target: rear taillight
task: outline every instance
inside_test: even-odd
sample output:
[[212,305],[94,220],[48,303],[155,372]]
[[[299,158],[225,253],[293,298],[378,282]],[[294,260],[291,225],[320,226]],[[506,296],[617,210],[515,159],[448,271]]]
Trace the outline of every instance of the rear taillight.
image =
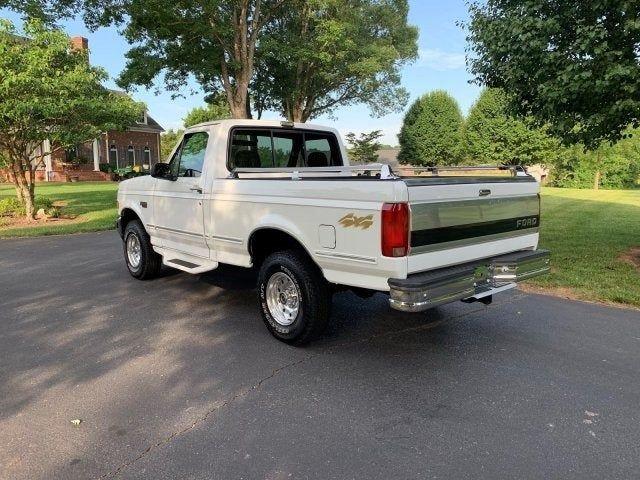
[[402,257],[407,255],[409,251],[409,207],[407,203],[385,203],[382,207],[382,234],[381,239],[382,255],[389,257]]

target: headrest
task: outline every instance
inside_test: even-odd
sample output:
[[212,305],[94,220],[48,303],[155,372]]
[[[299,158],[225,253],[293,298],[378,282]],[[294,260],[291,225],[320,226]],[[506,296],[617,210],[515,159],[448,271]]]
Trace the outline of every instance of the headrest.
[[322,152],[313,152],[308,155],[307,163],[309,167],[324,167],[329,166],[327,156]]
[[237,168],[260,168],[260,159],[257,151],[253,150],[242,150],[235,153],[235,157],[234,166]]

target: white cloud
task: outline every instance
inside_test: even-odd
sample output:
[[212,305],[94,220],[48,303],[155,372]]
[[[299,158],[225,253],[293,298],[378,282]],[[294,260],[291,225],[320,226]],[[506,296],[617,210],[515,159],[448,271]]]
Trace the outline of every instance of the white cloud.
[[439,49],[420,49],[418,65],[441,71],[461,69],[465,67],[465,53],[450,52],[446,52]]

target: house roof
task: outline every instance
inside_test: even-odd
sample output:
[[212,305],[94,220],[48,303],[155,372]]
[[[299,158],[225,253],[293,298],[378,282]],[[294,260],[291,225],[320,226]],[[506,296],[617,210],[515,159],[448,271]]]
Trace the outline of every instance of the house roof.
[[[135,124],[129,126],[129,130],[141,131],[156,132],[162,133],[166,130],[154,119],[148,114],[148,111],[146,111],[146,123],[140,123],[136,122]],[[128,93],[121,90],[111,89],[107,89],[112,93],[116,95],[123,96],[129,96]]]
[[147,113],[146,117],[147,119],[147,123],[146,125],[149,129],[160,132],[164,132],[165,130],[160,124]]

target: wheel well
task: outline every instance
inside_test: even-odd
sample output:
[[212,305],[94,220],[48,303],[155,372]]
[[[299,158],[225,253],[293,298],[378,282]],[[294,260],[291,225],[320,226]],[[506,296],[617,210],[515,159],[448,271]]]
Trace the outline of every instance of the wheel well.
[[263,228],[252,233],[249,239],[248,245],[253,265],[258,267],[262,263],[267,256],[276,251],[291,250],[301,251],[311,259],[310,255],[302,244],[292,236],[284,231],[272,228]]
[[120,223],[119,225],[120,235],[123,236],[126,227],[129,222],[133,220],[140,220],[137,214],[131,209],[125,207],[122,211],[120,215]]

